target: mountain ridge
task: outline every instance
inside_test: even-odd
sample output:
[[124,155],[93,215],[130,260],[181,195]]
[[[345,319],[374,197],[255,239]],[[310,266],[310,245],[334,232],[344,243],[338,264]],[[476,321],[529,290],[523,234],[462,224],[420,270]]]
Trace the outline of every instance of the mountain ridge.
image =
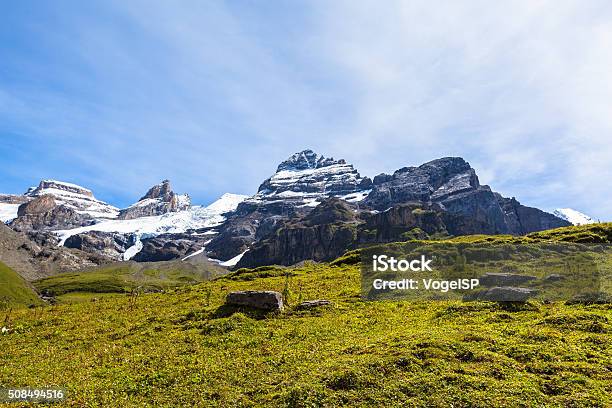
[[[290,156],[276,167],[276,172],[261,183],[255,194],[248,196],[226,194],[207,207],[193,206],[187,194],[175,194],[168,179],[150,188],[138,201],[122,210],[95,199],[92,191],[78,185],[54,180],[44,180],[22,196],[0,198],[0,213],[17,210],[17,217],[8,223],[11,228],[36,236],[39,241],[49,242],[116,260],[156,261],[188,258],[196,253],[229,265],[248,266],[270,262],[285,264],[306,259],[322,260],[338,256],[343,251],[368,242],[403,240],[417,228],[427,234],[461,235],[482,233],[523,235],[531,232],[569,225],[568,221],[535,208],[524,206],[514,198],[505,198],[486,185],[481,185],[476,172],[467,161],[459,157],[442,157],[417,166],[402,167],[391,174],[379,174],[372,179],[365,177],[343,159],[333,159],[307,149]],[[293,244],[279,246],[274,239],[284,239]],[[274,247],[277,255],[265,259]],[[308,246],[326,248],[313,251],[307,250]],[[265,256],[254,260],[257,251]],[[333,235],[342,230],[343,238]],[[352,214],[340,218],[337,214]]]

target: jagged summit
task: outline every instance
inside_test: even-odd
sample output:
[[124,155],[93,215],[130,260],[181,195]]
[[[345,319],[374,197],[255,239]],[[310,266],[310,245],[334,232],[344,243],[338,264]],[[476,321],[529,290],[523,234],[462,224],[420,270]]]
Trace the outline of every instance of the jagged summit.
[[342,159],[336,160],[332,158],[327,158],[310,150],[305,150],[293,154],[279,165],[275,174],[261,184],[256,195],[249,202],[273,202],[281,200],[304,205],[316,205],[321,199],[332,196],[343,196],[369,189],[372,181],[368,178],[362,178],[355,168]]
[[119,217],[121,219],[132,219],[141,217],[161,215],[167,213],[181,211],[190,208],[191,204],[190,198],[187,194],[181,195],[177,194],[173,191],[169,180],[163,180],[162,182],[150,188],[144,196],[137,202],[125,209],[121,210]]
[[300,171],[309,169],[313,169],[340,164],[342,165],[347,163],[343,159],[335,160],[332,158],[327,158],[308,149],[295,153],[283,162],[278,165],[277,172],[286,171]]

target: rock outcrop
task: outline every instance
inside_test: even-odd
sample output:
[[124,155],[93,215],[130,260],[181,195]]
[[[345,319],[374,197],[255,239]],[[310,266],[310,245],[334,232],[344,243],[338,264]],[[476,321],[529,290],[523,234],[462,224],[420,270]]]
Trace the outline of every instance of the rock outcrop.
[[64,247],[78,249],[82,251],[94,254],[100,254],[111,259],[118,260],[122,260],[124,252],[136,243],[136,237],[132,234],[122,234],[94,231],[73,235],[65,240]]
[[120,211],[118,219],[131,219],[150,216],[156,216],[165,214],[171,212],[175,212],[189,209],[191,205],[189,195],[179,195],[173,192],[169,180],[165,180],[159,184],[152,187],[139,201],[127,208]]
[[0,223],[0,259],[27,280],[30,281],[46,277],[57,273],[77,270],[102,264],[111,260],[99,254],[91,254],[76,250],[57,246],[57,241],[47,234],[40,232],[36,232],[28,234],[17,232]]
[[271,291],[238,291],[236,292],[230,292],[226,299],[226,305],[231,306],[253,308],[268,311],[283,311],[283,300],[282,296],[279,292]]
[[67,206],[58,204],[53,196],[49,195],[41,195],[19,206],[17,214],[19,216],[10,222],[10,227],[18,231],[44,231],[75,228],[92,224],[93,221],[92,217],[84,213],[80,213],[73,209]]

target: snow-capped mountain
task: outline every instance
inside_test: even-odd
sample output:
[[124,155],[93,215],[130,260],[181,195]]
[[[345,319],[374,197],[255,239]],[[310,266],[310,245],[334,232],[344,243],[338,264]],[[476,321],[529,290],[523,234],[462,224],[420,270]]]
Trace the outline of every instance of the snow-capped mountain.
[[332,196],[341,197],[349,201],[360,201],[368,194],[372,184],[369,178],[362,178],[354,167],[343,160],[335,160],[331,158],[327,158],[310,150],[305,150],[294,154],[280,164],[277,169],[276,173],[262,183],[256,194],[247,201],[251,203],[268,203],[281,201],[292,202],[298,205],[316,206],[322,198],[326,198]]
[[554,215],[571,223],[574,225],[583,225],[596,223],[597,221],[592,218],[591,217],[571,208],[561,208],[553,211]]
[[119,209],[95,198],[91,190],[85,188],[75,184],[54,180],[42,180],[37,187],[30,188],[23,196],[34,198],[49,195],[53,197],[56,204],[66,207],[73,210],[82,215],[88,215],[94,218],[116,218],[119,213]]

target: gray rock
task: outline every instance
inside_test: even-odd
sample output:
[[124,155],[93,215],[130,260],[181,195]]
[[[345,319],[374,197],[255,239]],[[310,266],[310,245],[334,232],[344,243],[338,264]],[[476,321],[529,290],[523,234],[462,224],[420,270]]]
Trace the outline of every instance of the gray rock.
[[554,282],[562,280],[566,279],[565,278],[565,276],[558,274],[551,274],[547,276],[544,279],[545,282]]
[[316,308],[331,305],[332,301],[319,299],[320,300],[315,300],[305,301],[299,304],[296,308],[299,310],[304,310]]
[[520,285],[533,280],[537,279],[535,276],[506,273],[486,273],[479,278],[480,284],[482,286],[507,286]]
[[135,238],[134,234],[123,234],[95,231],[83,233],[71,236],[65,241],[64,246],[68,248],[72,248],[95,254],[101,254],[115,260],[122,260],[123,253],[130,247],[135,244]]
[[466,300],[498,301],[499,302],[524,302],[538,293],[538,290],[516,287],[495,287],[482,291],[481,291],[466,298]]
[[279,311],[283,310],[283,301],[282,296],[279,292],[271,291],[238,291],[229,293],[226,300],[227,305],[253,308],[270,311]]

